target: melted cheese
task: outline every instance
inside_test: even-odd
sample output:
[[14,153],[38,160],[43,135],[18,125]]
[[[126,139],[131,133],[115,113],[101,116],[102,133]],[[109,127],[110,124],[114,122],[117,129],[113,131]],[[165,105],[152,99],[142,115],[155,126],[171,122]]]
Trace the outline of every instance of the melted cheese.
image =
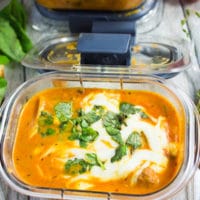
[[[104,127],[103,128],[102,120],[100,120],[90,126],[99,133],[99,137],[87,148],[88,151],[95,152],[100,160],[105,161],[105,170],[95,165],[92,169],[91,172],[87,174],[86,179],[91,180],[94,178],[98,178],[103,182],[125,178],[131,174],[132,174],[132,184],[136,182],[143,170],[142,169],[148,167],[152,167],[152,169],[158,173],[160,173],[167,168],[168,160],[164,154],[164,150],[166,149],[169,142],[167,138],[167,127],[165,119],[161,116],[156,120],[150,116],[156,123],[150,123],[145,121],[141,119],[140,114],[136,113],[138,114],[130,115],[126,121],[126,127],[124,124],[122,127],[121,133],[123,141],[125,142],[130,134],[134,131],[142,132],[145,136],[148,142],[150,149],[148,150],[135,150],[132,155],[130,152],[119,161],[117,162],[111,163],[110,159],[114,156],[116,149],[118,145],[107,133]],[[87,112],[91,111],[94,105],[98,105],[103,106],[106,110],[114,112],[119,113],[119,95],[108,94],[104,93],[98,94],[91,94],[83,99],[83,109]],[[76,152],[75,157],[83,157],[84,151]],[[76,176],[75,181],[80,180]],[[84,185],[88,186],[89,189],[89,184]]]

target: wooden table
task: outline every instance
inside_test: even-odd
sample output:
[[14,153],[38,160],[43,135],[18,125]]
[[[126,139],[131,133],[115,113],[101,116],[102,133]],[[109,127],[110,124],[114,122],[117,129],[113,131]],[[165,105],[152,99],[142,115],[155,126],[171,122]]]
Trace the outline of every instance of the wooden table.
[[[186,38],[185,34],[182,30],[180,22],[185,16],[186,9],[190,9],[200,11],[200,1],[172,0],[164,0],[164,6],[162,22],[153,30],[149,34],[153,34],[170,37],[175,39],[180,37],[185,38],[194,44],[194,48],[190,49],[192,60],[192,64],[191,68],[168,81],[172,82],[182,89],[192,98],[194,98],[194,94],[200,87],[200,72],[199,68],[200,60],[200,18],[198,18],[194,15],[192,15],[188,18],[188,22],[185,28],[190,32],[190,37]],[[6,77],[9,83],[8,94],[12,92],[15,88],[28,79],[34,76],[37,76],[38,74],[35,70],[22,67],[20,64],[12,64],[6,68]],[[200,170],[198,169],[192,179],[185,188],[172,198],[172,200],[200,200]],[[13,190],[0,178],[0,200],[38,200],[40,199],[22,195],[18,193]],[[31,36],[31,32],[29,29],[30,34]]]

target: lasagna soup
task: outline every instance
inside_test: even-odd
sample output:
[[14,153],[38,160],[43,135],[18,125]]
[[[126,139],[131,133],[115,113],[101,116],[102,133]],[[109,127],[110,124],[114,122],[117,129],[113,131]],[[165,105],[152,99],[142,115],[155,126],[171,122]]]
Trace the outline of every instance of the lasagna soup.
[[124,193],[133,194],[147,194],[157,191],[170,183],[177,174],[181,166],[183,158],[184,134],[184,117],[179,115],[175,107],[165,98],[159,94],[147,91],[106,89],[94,88],[54,88],[42,91],[33,96],[25,105],[22,111],[19,119],[16,137],[14,145],[13,157],[16,173],[18,178],[25,183],[30,185],[51,188],[60,188]]

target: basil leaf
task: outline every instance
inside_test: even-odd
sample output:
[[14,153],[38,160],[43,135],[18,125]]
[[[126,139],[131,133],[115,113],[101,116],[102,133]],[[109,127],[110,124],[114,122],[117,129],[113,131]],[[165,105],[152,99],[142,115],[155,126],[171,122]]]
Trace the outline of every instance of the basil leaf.
[[85,156],[85,160],[89,165],[94,166],[99,166],[104,169],[105,168],[102,162],[100,161],[95,153],[87,153]]
[[40,114],[38,121],[39,126],[52,125],[53,123],[53,116],[49,113],[44,111],[43,110]]
[[140,108],[136,108],[134,105],[127,103],[120,103],[120,112],[124,113],[128,115],[131,114],[135,114],[141,111],[141,109]]
[[87,171],[88,167],[88,165],[86,161],[82,159],[78,159],[76,158],[73,160],[68,160],[65,164],[65,172],[70,175],[74,175],[81,174]]
[[118,147],[115,151],[115,155],[111,158],[111,162],[119,161],[121,158],[127,154],[127,149],[126,145],[122,145],[118,146]]
[[57,104],[54,108],[56,115],[56,117],[61,121],[59,122],[64,122],[69,120],[71,118],[72,114],[72,104],[71,102],[69,103],[61,102]]
[[123,142],[120,131],[118,129],[111,127],[106,127],[106,130],[109,135],[110,135],[113,140],[119,144],[123,144]]
[[120,119],[118,114],[112,112],[108,112],[103,116],[102,121],[103,119],[103,125],[106,127],[112,127],[118,129],[122,128],[121,127]]
[[97,138],[98,134],[99,133],[90,127],[82,129],[82,132],[81,139],[88,142],[93,141]]
[[126,144],[131,146],[134,148],[132,149],[136,149],[140,147],[141,147],[142,143],[142,140],[140,134],[137,132],[135,131],[131,134],[130,134],[126,142]]

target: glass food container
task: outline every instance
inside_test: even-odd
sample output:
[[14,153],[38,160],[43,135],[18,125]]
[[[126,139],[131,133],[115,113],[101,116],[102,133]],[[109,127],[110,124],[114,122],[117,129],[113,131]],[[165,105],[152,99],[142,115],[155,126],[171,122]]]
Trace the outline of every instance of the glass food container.
[[69,9],[74,10],[72,9],[85,10],[100,10],[119,11],[128,10],[136,8],[139,6],[140,6],[146,1],[142,0],[137,0],[133,1],[129,0],[105,0],[90,1],[84,0],[72,0],[68,1],[62,0],[63,1],[49,0],[36,0],[37,3],[42,6],[51,9]]
[[[141,0],[133,1],[124,1],[120,0],[116,1],[111,0],[103,1],[87,1],[83,0],[59,1],[50,0],[52,1],[34,0],[30,6],[31,20],[32,27],[37,30],[41,31],[52,28],[52,30],[62,31],[75,33],[80,32],[90,32],[93,22],[97,21],[112,22],[112,21],[117,22],[129,23],[130,21],[135,24],[132,28],[132,32],[136,30],[138,33],[145,32],[149,31],[157,26],[160,22],[162,18],[163,8],[163,1],[150,0],[146,1]],[[120,33],[120,23],[118,26],[118,30]]]
[[[44,198],[63,199],[71,199],[75,200],[82,199],[107,199],[111,200],[124,199],[124,200],[133,199],[149,200],[154,199],[167,199],[171,197],[185,186],[193,175],[199,163],[200,144],[199,135],[199,116],[191,100],[178,88],[168,83],[165,79],[157,77],[151,76],[124,73],[120,70],[116,74],[108,73],[98,73],[91,68],[86,72],[50,72],[29,80],[21,85],[10,97],[3,112],[0,131],[1,149],[0,171],[2,176],[5,180],[12,188],[21,193],[27,195]],[[87,88],[99,88],[123,90],[127,89],[141,91],[147,91],[154,92],[168,99],[171,103],[174,106],[184,122],[183,141],[183,153],[182,151],[183,160],[179,170],[175,177],[163,188],[150,194],[140,195],[116,193],[107,191],[103,192],[86,190],[74,190],[72,189],[36,187],[25,183],[17,176],[12,157],[17,128],[20,114],[26,102],[34,95],[39,92],[48,88],[56,88],[54,87],[72,88],[76,87]]]

